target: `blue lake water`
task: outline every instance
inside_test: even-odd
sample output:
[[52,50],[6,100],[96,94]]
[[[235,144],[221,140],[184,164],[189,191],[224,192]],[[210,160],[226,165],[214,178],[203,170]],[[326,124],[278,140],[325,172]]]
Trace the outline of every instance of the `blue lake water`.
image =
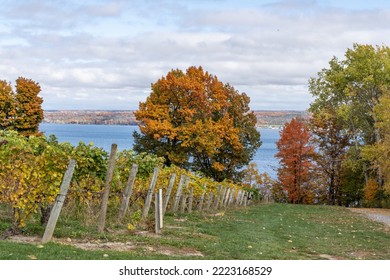
[[[74,145],[76,145],[81,141],[88,143],[92,142],[95,145],[109,151],[112,143],[116,143],[119,150],[128,149],[132,149],[134,143],[132,133],[139,130],[138,126],[108,125],[89,125],[67,124],[54,124],[44,123],[40,125],[40,130],[44,132],[46,136],[53,134],[62,142],[69,142]],[[279,138],[279,130],[275,129],[260,129],[262,145],[257,152],[253,160],[257,165],[260,172],[266,172],[274,178],[276,173],[274,169],[277,167],[278,163],[274,156],[277,151],[276,148],[276,143]]]

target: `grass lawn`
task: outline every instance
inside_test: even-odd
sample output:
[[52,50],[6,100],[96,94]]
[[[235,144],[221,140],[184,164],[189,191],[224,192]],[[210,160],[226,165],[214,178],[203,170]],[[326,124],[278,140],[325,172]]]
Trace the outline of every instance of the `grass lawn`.
[[[23,243],[6,240],[0,241],[0,259],[59,259],[63,260],[70,259],[80,260],[93,259],[240,259],[279,259],[375,259],[390,260],[390,229],[384,225],[369,220],[344,208],[339,207],[274,204],[261,204],[244,209],[232,210],[210,214],[165,215],[163,236],[144,233],[131,233],[123,228],[114,228],[103,234],[98,234],[93,227],[88,228],[82,227],[74,221],[61,220],[55,232],[56,241],[43,245],[35,242],[43,233],[44,228],[30,226],[22,239],[29,243]],[[7,228],[7,221],[0,221],[0,230]]]

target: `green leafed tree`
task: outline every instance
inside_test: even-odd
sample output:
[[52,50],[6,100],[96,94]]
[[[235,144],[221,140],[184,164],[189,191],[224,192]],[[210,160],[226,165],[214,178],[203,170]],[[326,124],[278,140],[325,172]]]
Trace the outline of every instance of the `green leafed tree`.
[[318,151],[316,159],[319,175],[322,176],[327,186],[327,198],[328,204],[335,205],[341,205],[342,201],[342,178],[343,174],[342,169],[342,164],[347,156],[347,149],[349,145],[349,137],[342,125],[343,123],[332,108],[322,108],[320,111],[312,110],[312,117],[310,120],[310,128],[312,133],[317,136],[313,139],[316,143]]
[[136,118],[139,122],[140,133],[134,133],[136,151],[141,152],[145,151],[154,153],[164,158],[167,166],[174,164],[188,169],[200,171],[218,181],[226,179],[238,179],[243,166],[248,164],[261,144],[260,135],[256,128],[256,117],[249,107],[250,98],[244,93],[240,93],[230,85],[222,83],[217,77],[205,71],[200,67],[190,67],[184,72],[180,70],[173,70],[153,84],[150,95],[145,102],[141,102],[138,109],[135,113]]
[[[372,185],[373,180],[377,182],[379,190],[384,186],[386,178],[382,165],[376,164],[365,151],[367,147],[374,147],[379,143],[383,142],[383,135],[378,125],[379,119],[375,111],[382,102],[382,97],[390,90],[390,49],[386,46],[376,46],[355,44],[352,48],[347,50],[343,60],[333,58],[329,63],[329,67],[322,70],[316,78],[312,78],[309,83],[309,89],[315,99],[309,108],[316,120],[326,120],[322,117],[331,111],[332,117],[328,120],[333,120],[332,124],[326,125],[329,135],[322,135],[315,132],[323,144],[333,145],[333,141],[338,144],[342,144],[347,136],[346,156],[343,164],[338,165],[338,171],[331,174],[340,174],[340,166],[354,166],[350,170],[354,172],[361,171],[358,177],[364,176],[363,185],[356,185],[356,189],[362,189],[364,185]],[[321,121],[316,127],[321,134]],[[344,200],[349,194],[343,193]],[[334,160],[330,156],[328,160]],[[332,126],[337,130],[332,130]]]
[[[366,145],[363,149],[363,157],[371,161],[374,168],[380,169],[383,175],[384,184],[384,188],[380,190],[378,182],[376,182],[376,189],[374,184],[371,180],[371,184],[367,184],[367,188],[366,193],[369,192],[369,194],[373,199],[370,200],[382,200],[387,197],[390,197],[390,91],[382,95],[379,103],[375,107],[374,116],[377,121],[376,126],[380,135],[380,141],[377,142],[371,145]],[[375,192],[374,193],[370,192],[370,189]],[[381,204],[376,206],[382,206]]]

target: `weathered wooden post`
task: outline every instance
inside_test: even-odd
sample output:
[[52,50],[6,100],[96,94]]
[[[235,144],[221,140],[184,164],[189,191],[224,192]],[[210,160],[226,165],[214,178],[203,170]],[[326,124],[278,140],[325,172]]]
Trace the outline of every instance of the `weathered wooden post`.
[[163,212],[162,193],[162,189],[159,189],[157,193],[155,193],[155,233],[157,234],[161,234],[161,231],[163,227]]
[[220,201],[219,203],[222,208],[224,205],[224,201],[226,194],[228,190],[228,187],[223,187],[220,195],[219,201]]
[[57,197],[54,205],[52,209],[42,240],[42,243],[46,243],[50,241],[52,238],[57,221],[65,200],[73,175],[74,170],[76,165],[76,161],[72,158],[69,162],[67,169],[63,177],[63,179],[60,188],[60,193]]
[[207,191],[203,191],[203,192],[200,199],[198,206],[198,210],[200,213],[203,209],[203,205],[206,192]]
[[230,197],[231,188],[228,188],[223,201],[223,206],[226,207],[229,199]]
[[236,206],[239,206],[239,204],[241,197],[242,190],[239,190],[237,194],[236,200],[235,203]]
[[244,195],[244,190],[241,190],[240,196],[239,196],[237,204],[240,206],[243,204],[240,202],[242,202],[242,198]]
[[133,164],[128,179],[123,197],[122,204],[121,206],[119,215],[118,220],[121,221],[124,217],[126,213],[131,195],[132,194],[132,190],[136,177],[138,170],[138,166],[137,164]]
[[167,191],[165,195],[163,207],[163,213],[165,214],[169,201],[172,190],[176,179],[176,173],[172,173],[170,179],[168,186]]
[[231,194],[230,197],[228,204],[229,207],[233,202],[236,194],[236,189],[232,188]]
[[240,202],[241,207],[243,204],[244,199],[246,191],[243,191],[241,195]]
[[210,191],[208,195],[206,207],[206,211],[209,211],[211,204],[213,200],[213,192]]
[[246,191],[243,191],[241,198],[240,205],[243,205],[245,196],[246,196]]
[[149,211],[153,195],[158,176],[159,171],[159,167],[155,167],[154,170],[149,186],[146,199],[145,198],[145,203],[143,209],[141,220],[145,220],[147,218]]
[[115,161],[117,149],[117,144],[112,144],[111,146],[111,150],[109,160],[104,187],[100,213],[98,221],[98,232],[102,232],[104,231],[108,202],[110,189],[115,165]]
[[163,208],[163,190],[161,189],[159,189],[158,194],[159,202],[158,200],[159,204],[158,206],[159,218],[159,223],[161,230],[163,227],[163,219],[164,215]]
[[186,177],[184,191],[184,193],[182,197],[181,212],[182,213],[186,212],[185,211],[186,205],[188,194],[187,195],[188,188],[190,181],[190,179],[187,175]]
[[172,211],[175,212],[179,209],[178,208],[180,200],[182,190],[186,177],[185,175],[181,175],[180,178],[179,184],[176,192],[175,199]]
[[192,187],[190,190],[189,198],[188,207],[188,212],[190,213],[192,212],[193,198],[193,192],[194,188]]
[[181,207],[181,211],[179,212],[184,213],[185,211],[186,203],[187,199],[187,195],[185,192],[182,196]]
[[224,189],[223,190],[222,186],[218,186],[218,190],[215,196],[214,207],[216,209],[218,209],[220,200],[221,194],[223,195]]

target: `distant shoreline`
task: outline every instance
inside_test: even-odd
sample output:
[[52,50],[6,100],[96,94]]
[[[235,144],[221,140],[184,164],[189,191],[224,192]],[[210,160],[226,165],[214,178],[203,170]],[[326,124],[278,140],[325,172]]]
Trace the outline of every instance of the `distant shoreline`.
[[[139,125],[134,115],[135,110],[45,110],[43,123],[66,124],[84,124],[107,125]],[[308,113],[305,111],[296,111],[292,110],[286,111],[256,110],[254,112],[257,118],[257,127],[264,128],[278,129],[293,118],[299,116],[308,117]]]

